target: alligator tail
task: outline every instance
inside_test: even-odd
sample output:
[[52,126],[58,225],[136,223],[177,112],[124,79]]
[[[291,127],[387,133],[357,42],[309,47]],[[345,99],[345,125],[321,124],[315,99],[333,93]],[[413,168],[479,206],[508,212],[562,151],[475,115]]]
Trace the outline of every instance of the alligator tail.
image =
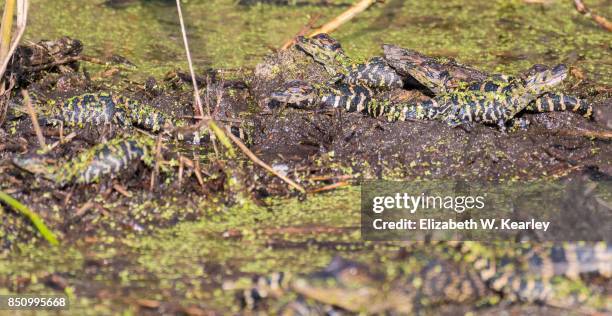
[[[547,302],[555,299],[556,288],[550,281],[553,276],[561,276],[573,279],[578,279],[580,275],[595,273],[609,278],[612,271],[612,247],[604,242],[587,244],[579,243],[562,243],[538,245],[523,245],[515,250],[511,250],[500,258],[485,248],[479,247],[477,243],[464,242],[456,245],[467,259],[479,273],[483,281],[487,283],[492,290],[503,293],[506,299],[535,302]],[[576,296],[576,301],[581,300]]]
[[596,243],[569,243],[555,244],[549,247],[536,248],[532,249],[527,253],[526,260],[531,271],[547,277],[561,275],[571,279],[578,279],[580,275],[591,274],[595,274],[607,278],[612,277],[612,245],[602,242]]
[[531,111],[538,112],[566,111],[570,111],[578,113],[586,117],[591,117],[593,112],[592,106],[584,100],[571,96],[562,94],[546,93],[535,100],[528,105],[527,109]]
[[289,283],[291,279],[291,275],[283,272],[276,272],[266,276],[255,276],[252,281],[252,286],[242,291],[240,299],[244,308],[252,310],[257,308],[262,302],[264,300],[269,297],[279,297],[283,292],[289,288]]

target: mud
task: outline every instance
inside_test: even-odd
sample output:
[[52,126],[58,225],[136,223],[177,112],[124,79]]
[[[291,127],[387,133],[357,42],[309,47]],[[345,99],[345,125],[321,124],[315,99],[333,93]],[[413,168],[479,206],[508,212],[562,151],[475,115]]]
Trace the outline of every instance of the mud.
[[[309,195],[304,204],[278,204],[277,198],[288,196],[304,198],[278,179],[244,158],[234,159],[216,154],[211,143],[201,147],[165,147],[161,157],[172,166],[160,174],[154,187],[150,188],[152,169],[137,163],[127,172],[97,184],[59,188],[47,181],[18,169],[10,163],[13,156],[36,153],[39,147],[29,118],[6,117],[0,130],[0,187],[36,211],[61,238],[67,253],[66,258],[58,258],[57,249],[47,251],[32,226],[4,204],[0,210],[0,252],[8,258],[25,254],[34,258],[19,272],[9,265],[0,281],[0,289],[12,292],[55,290],[76,294],[81,309],[96,308],[103,312],[116,312],[126,307],[140,313],[206,313],[216,311],[238,311],[233,296],[218,291],[224,279],[263,270],[312,270],[324,266],[337,251],[359,259],[394,258],[398,247],[364,243],[358,239],[358,191],[353,187],[335,192],[339,201],[329,201],[330,195]],[[561,91],[585,98],[595,105],[595,117],[591,121],[572,113],[524,114],[532,123],[527,131],[501,132],[496,127],[477,125],[472,129],[452,128],[437,121],[414,121],[391,123],[358,113],[295,110],[280,104],[271,104],[267,98],[271,91],[294,79],[323,82],[329,78],[323,68],[297,49],[290,49],[267,57],[252,70],[231,71],[213,70],[197,78],[203,87],[202,97],[218,122],[237,119],[246,123],[250,132],[249,146],[261,158],[311,190],[336,182],[341,178],[354,185],[365,179],[413,180],[420,179],[510,180],[555,179],[586,174],[594,178],[612,178],[612,140],[588,136],[588,132],[609,132],[612,87],[574,77],[567,80]],[[193,116],[191,87],[188,77],[181,71],[139,82],[126,81],[113,69],[89,74],[71,62],[70,67],[48,67],[21,80],[19,87],[38,90],[47,98],[59,100],[88,91],[117,91],[179,117]],[[103,128],[80,129],[69,144],[61,144],[47,154],[49,159],[58,162],[73,156],[100,141],[127,132]],[[197,161],[206,177],[203,185],[198,182],[194,168],[187,168],[179,185],[176,152]],[[392,98],[415,99],[428,98],[421,87],[407,85],[405,91],[392,91]],[[59,141],[59,129],[44,125],[43,132],[48,143]],[[58,260],[62,266],[52,269],[40,269],[37,263]],[[530,306],[519,313],[549,312]],[[346,210],[332,210],[338,205],[349,205]],[[242,254],[245,243],[253,246]],[[157,288],[150,287],[157,282],[165,283]],[[488,314],[496,309],[476,311]],[[185,256],[176,256],[183,249]]]

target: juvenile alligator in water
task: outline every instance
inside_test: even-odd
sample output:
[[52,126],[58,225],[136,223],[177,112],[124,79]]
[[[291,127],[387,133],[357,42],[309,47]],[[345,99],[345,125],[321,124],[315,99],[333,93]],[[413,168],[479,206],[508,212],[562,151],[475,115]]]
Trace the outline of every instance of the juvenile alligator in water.
[[[373,267],[336,257],[323,271],[304,276],[295,276],[285,273],[275,273],[268,277],[255,278],[252,286],[243,291],[242,299],[247,308],[257,308],[263,300],[282,296],[288,291],[299,295],[299,299],[285,306],[294,313],[303,315],[345,311],[357,313],[377,314],[384,313],[414,314],[423,310],[450,303],[472,303],[490,296],[500,296],[506,301],[540,302],[570,307],[581,303],[582,297],[563,288],[553,277],[564,277],[575,279],[581,275],[595,273],[604,278],[610,278],[612,271],[612,247],[604,243],[578,244],[547,244],[535,246],[503,243],[491,246],[476,242],[441,242],[427,247],[427,257],[422,258],[416,253],[413,260],[424,260],[420,268],[414,270],[414,265],[399,266],[400,271],[391,275],[391,280],[386,280],[386,275],[375,273]],[[415,250],[424,244],[411,245]]]

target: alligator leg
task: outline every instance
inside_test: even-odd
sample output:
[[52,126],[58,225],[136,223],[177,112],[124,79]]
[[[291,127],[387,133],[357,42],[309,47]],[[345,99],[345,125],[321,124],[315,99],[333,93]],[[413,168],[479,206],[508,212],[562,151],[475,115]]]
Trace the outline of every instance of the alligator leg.
[[527,106],[526,109],[530,111],[539,112],[566,111],[570,111],[578,113],[586,117],[591,117],[593,110],[591,105],[585,101],[572,96],[562,94],[546,93],[538,98]]
[[530,124],[529,120],[525,118],[513,118],[515,119],[511,119],[508,123],[509,126],[511,131],[515,131],[520,129],[523,130],[527,130]]
[[281,272],[276,272],[266,276],[257,276],[252,279],[252,286],[243,290],[239,296],[242,307],[251,310],[257,309],[257,308],[266,298],[273,297],[280,297],[289,287],[289,283],[292,279],[292,275]]

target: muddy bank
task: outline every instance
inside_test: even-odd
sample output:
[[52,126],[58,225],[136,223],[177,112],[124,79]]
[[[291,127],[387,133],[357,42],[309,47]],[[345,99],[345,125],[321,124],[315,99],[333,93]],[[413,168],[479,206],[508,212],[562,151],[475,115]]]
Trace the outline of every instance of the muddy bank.
[[[169,142],[160,157],[170,166],[159,175],[151,191],[152,167],[137,162],[127,171],[97,184],[56,187],[50,182],[16,168],[10,161],[17,156],[36,153],[39,147],[28,117],[4,120],[0,130],[0,187],[38,212],[64,243],[61,249],[47,249],[30,223],[4,205],[0,213],[1,265],[0,292],[40,293],[53,291],[70,294],[75,303],[72,313],[180,313],[195,314],[241,312],[234,293],[220,291],[223,281],[276,271],[306,273],[323,269],[336,254],[385,269],[392,262],[400,264],[407,254],[399,246],[363,242],[359,235],[359,188],[351,186],[327,194],[303,196],[288,188],[286,184],[244,158],[217,157],[210,142],[203,146],[185,146]],[[508,38],[500,38],[493,54],[479,57],[485,49],[475,34],[451,49],[447,32],[474,18],[461,15],[448,20],[440,13],[464,4],[448,2],[416,17],[396,19],[390,26],[382,14],[376,22],[390,39],[425,47],[425,51],[516,74],[536,62],[556,63],[564,60],[587,74],[581,77],[579,71],[567,80],[561,91],[592,101],[596,113],[593,121],[571,113],[524,114],[532,122],[529,130],[503,133],[494,127],[477,125],[468,130],[433,121],[387,122],[360,114],[337,111],[302,111],[268,103],[269,92],[294,79],[323,82],[330,78],[323,68],[299,51],[293,49],[263,58],[264,44],[254,33],[245,34],[248,43],[257,42],[257,54],[219,61],[229,51],[241,51],[234,46],[212,46],[215,63],[235,65],[235,59],[250,62],[254,67],[198,72],[203,96],[220,122],[241,121],[247,124],[250,148],[264,160],[310,190],[342,182],[357,184],[364,179],[376,178],[402,180],[427,179],[512,180],[572,178],[584,175],[593,180],[611,178],[611,140],[588,136],[588,132],[610,132],[612,90],[608,81],[609,67],[599,59],[601,35],[591,30],[573,35],[585,46],[568,48],[555,29],[528,36],[519,45],[535,45],[533,51],[521,46],[518,54]],[[60,100],[86,92],[112,91],[124,94],[172,115],[188,118],[194,114],[189,77],[180,70],[165,75],[148,73],[148,62],[135,80],[126,79],[127,65],[103,66],[81,62],[79,67],[49,70],[24,79],[23,87],[39,90],[47,99]],[[47,154],[52,163],[65,161],[100,141],[127,133],[119,129],[90,128],[78,131],[69,143],[61,144]],[[497,9],[506,17],[486,16],[479,20],[492,23],[516,36],[523,35],[515,23],[533,23],[540,31],[549,22],[522,6],[509,4]],[[376,41],[365,42],[376,34],[355,25],[342,34],[351,52],[366,56],[381,52]],[[609,296],[610,284],[586,281],[570,282],[569,286]],[[186,166],[179,185],[178,153],[198,163],[205,176],[201,185],[194,167]],[[420,28],[440,25],[428,36],[400,37],[406,28]],[[447,308],[448,314],[461,309],[487,314],[499,309],[472,305]],[[396,91],[394,97],[414,100],[428,97],[420,90]],[[155,45],[147,41],[138,47],[137,60],[158,55],[150,50]],[[59,128],[45,126],[42,131],[49,143],[59,141]],[[550,312],[550,307],[516,306],[517,313]],[[564,8],[542,7],[543,14],[549,18]],[[170,66],[179,60],[179,50],[169,50]],[[105,50],[84,40],[86,52]],[[478,22],[470,22],[467,32],[479,27]],[[117,13],[121,15],[142,9],[138,7]],[[232,187],[230,179],[238,179],[239,187]],[[574,27],[562,31],[571,33]]]

